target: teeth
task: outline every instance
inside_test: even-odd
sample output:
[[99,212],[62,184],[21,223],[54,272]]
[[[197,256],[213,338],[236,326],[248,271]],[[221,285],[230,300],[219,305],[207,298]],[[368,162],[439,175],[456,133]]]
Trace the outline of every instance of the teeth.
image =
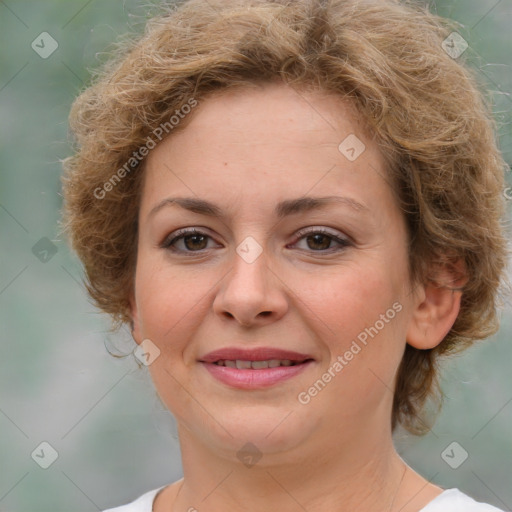
[[282,366],[288,367],[300,363],[295,363],[290,360],[276,360],[258,361],[236,360],[218,360],[215,364],[222,366],[233,368],[242,369],[260,369],[273,368],[277,367]]
[[255,369],[268,368],[269,366],[269,362],[267,361],[253,361],[251,365],[252,368]]

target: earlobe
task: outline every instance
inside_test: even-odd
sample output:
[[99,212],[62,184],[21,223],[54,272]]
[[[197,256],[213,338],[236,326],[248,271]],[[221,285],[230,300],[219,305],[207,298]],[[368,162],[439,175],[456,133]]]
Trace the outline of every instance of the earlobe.
[[416,302],[406,337],[408,344],[418,349],[432,349],[441,343],[452,327],[459,313],[462,294],[462,286],[468,281],[465,276],[461,277],[461,262],[454,267],[445,268],[440,277],[446,278],[437,280],[448,284],[440,284],[432,281],[420,286],[421,290],[417,291],[418,298]]

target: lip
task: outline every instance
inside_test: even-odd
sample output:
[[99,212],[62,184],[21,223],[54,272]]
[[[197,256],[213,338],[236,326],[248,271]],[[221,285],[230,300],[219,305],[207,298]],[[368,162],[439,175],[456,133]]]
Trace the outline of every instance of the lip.
[[[226,385],[240,389],[259,389],[273,386],[300,374],[313,364],[314,360],[310,355],[296,352],[267,347],[252,349],[240,349],[234,347],[216,350],[205,355],[199,361],[214,378]],[[288,359],[296,364],[292,366],[281,366],[272,368],[254,369],[240,369],[213,364],[220,360],[233,360],[262,361],[271,359],[284,360]]]
[[228,347],[213,351],[200,358],[200,362],[209,363],[214,363],[220,360],[235,360],[258,361],[270,360],[273,359],[284,360],[288,359],[296,363],[308,360],[314,358],[310,355],[286,350],[279,349],[272,347],[263,347],[251,349],[242,349],[234,347]]

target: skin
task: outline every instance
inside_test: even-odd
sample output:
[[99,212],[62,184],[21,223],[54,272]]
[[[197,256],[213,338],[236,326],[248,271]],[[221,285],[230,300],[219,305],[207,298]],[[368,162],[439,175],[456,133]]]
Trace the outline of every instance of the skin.
[[[450,329],[459,311],[461,293],[428,285],[412,285],[408,275],[407,238],[404,218],[387,183],[384,162],[375,142],[365,135],[353,110],[342,98],[319,92],[299,92],[281,83],[218,93],[201,102],[187,120],[186,127],[163,141],[148,155],[140,206],[138,252],[132,308],[135,342],[151,339],[161,353],[148,368],[160,397],[178,420],[184,478],[165,488],[154,501],[155,512],[243,510],[248,512],[265,510],[300,511],[340,510],[417,512],[442,491],[406,466],[393,447],[390,424],[394,378],[407,342],[420,349],[436,347]],[[310,354],[316,362],[299,375],[266,389],[249,391],[231,388],[214,379],[197,360],[208,352],[228,346],[245,347],[271,346]],[[372,325],[398,301],[403,309],[305,406],[297,400],[346,350],[363,330]],[[343,203],[278,219],[272,213],[277,202],[306,196],[349,196],[367,209],[357,211]],[[207,216],[170,205],[151,215],[154,206],[170,196],[195,197],[213,202],[223,210],[223,218]],[[180,227],[200,229],[209,239],[179,239],[174,245],[180,254],[160,245]],[[355,134],[367,147],[355,161],[349,161],[337,147],[350,134]],[[263,248],[259,258],[248,264],[235,250],[250,235]],[[333,239],[296,235],[302,228],[322,228],[351,242],[343,247]],[[247,468],[236,455],[248,441],[263,455],[256,464]]]

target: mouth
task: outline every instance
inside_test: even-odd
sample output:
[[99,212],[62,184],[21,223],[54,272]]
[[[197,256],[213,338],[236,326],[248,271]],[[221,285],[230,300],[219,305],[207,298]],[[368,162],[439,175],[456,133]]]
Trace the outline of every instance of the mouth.
[[199,361],[214,379],[230,387],[241,389],[258,389],[276,385],[301,373],[314,363],[314,358],[306,354],[270,348],[262,348],[250,350],[245,350],[234,348],[228,348],[212,352],[204,356]]
[[303,361],[293,361],[289,359],[280,360],[276,359],[271,359],[269,360],[257,360],[253,361],[249,360],[219,360],[212,363],[218,366],[223,366],[231,368],[244,369],[248,369],[259,370],[269,368],[286,367],[295,366],[303,363],[313,359],[307,359]]

